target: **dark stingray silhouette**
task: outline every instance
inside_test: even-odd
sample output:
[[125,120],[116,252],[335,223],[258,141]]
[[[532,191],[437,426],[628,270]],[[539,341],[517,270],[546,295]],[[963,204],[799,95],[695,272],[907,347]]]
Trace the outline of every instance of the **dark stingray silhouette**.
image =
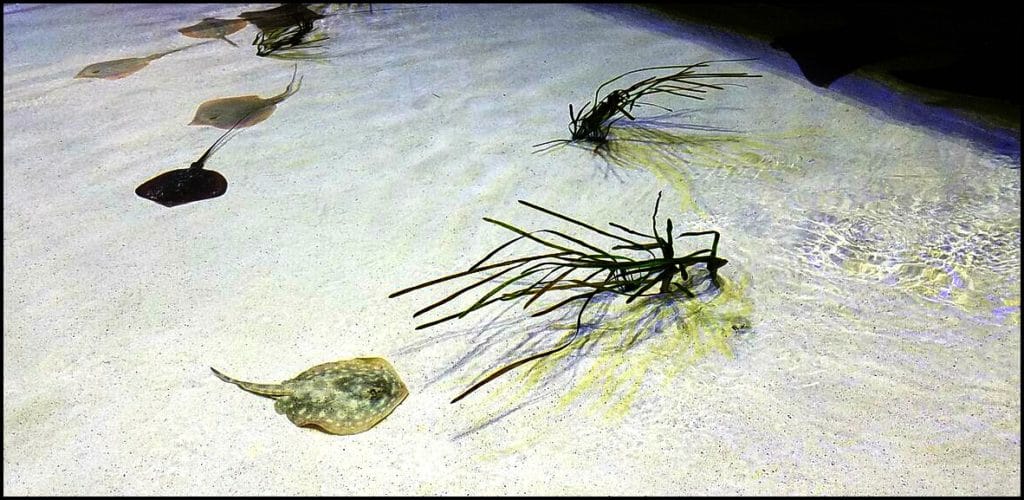
[[172,207],[196,201],[213,198],[223,195],[227,188],[227,181],[220,173],[205,169],[197,161],[189,168],[170,171],[153,178],[139,186],[136,190],[136,195],[156,202],[167,207]]
[[276,8],[262,11],[250,11],[241,13],[239,17],[257,26],[260,30],[253,42],[257,49],[257,55],[263,57],[269,56],[288,59],[316,59],[319,54],[308,53],[306,49],[321,48],[317,43],[327,40],[328,36],[324,33],[317,31],[315,21],[327,17],[322,14],[314,11],[301,4],[284,4]]
[[283,4],[280,6],[272,9],[260,11],[249,11],[241,13],[238,17],[247,21],[255,25],[262,31],[284,28],[305,22],[311,22],[315,20],[324,18],[325,16],[312,10],[301,4]]
[[138,187],[135,192],[138,196],[148,199],[167,207],[172,207],[197,201],[219,197],[227,191],[227,179],[218,172],[205,169],[205,164],[212,154],[227,142],[229,136],[248,115],[240,119],[212,145],[204,153],[200,158],[191,164],[189,168],[172,170],[159,175],[145,182]]

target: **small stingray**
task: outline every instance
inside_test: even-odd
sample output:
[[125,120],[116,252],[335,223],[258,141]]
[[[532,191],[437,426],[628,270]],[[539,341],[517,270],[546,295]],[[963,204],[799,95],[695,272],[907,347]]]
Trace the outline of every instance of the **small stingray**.
[[355,358],[315,366],[303,372],[292,379],[278,384],[259,384],[235,380],[210,367],[218,378],[255,394],[275,399],[275,409],[277,413],[284,414],[297,426],[318,428],[328,433],[342,435],[357,434],[370,429],[390,414],[408,396],[408,389],[390,364],[382,358]]
[[141,184],[135,191],[138,196],[151,200],[167,207],[171,207],[192,202],[218,197],[224,194],[227,188],[227,181],[220,173],[205,169],[205,163],[213,153],[227,142],[227,137],[240,123],[241,119],[226,132],[196,161],[191,164],[189,168],[173,170],[159,175]]
[[256,56],[265,57],[273,57],[283,59],[301,59],[318,60],[322,58],[321,54],[311,53],[307,49],[322,48],[317,43],[325,41],[329,38],[325,33],[315,31],[315,25],[311,22],[303,22],[296,25],[283,28],[262,31],[258,33],[253,43],[257,48]]
[[150,62],[170,54],[210,42],[206,41],[167,51],[154,54],[140,58],[130,58],[114,60],[91,64],[80,71],[74,78],[98,78],[112,80],[120,79],[130,75],[146,67]]
[[[276,110],[276,105],[297,92],[301,85],[301,77],[297,85],[295,83],[296,64],[291,81],[282,93],[269,98],[264,98],[254,95],[240,96],[214,99],[202,103],[197,110],[192,121],[188,125],[206,125],[226,129],[234,124],[243,127],[249,127],[266,119]],[[246,118],[243,123],[242,118]]]
[[280,6],[272,9],[261,11],[250,11],[241,13],[238,17],[246,20],[257,26],[262,31],[273,30],[310,22],[315,20],[324,18],[325,16],[306,7],[300,4],[284,4]]
[[204,18],[201,22],[178,30],[182,35],[193,38],[203,38],[220,39],[225,41],[233,46],[239,46],[226,37],[226,35],[232,34],[244,28],[249,22],[243,19],[228,19]]
[[240,16],[258,27],[260,31],[252,43],[257,46],[257,55],[263,57],[267,56],[285,59],[309,59],[316,60],[321,57],[317,54],[309,54],[303,50],[321,47],[314,44],[328,39],[327,35],[316,31],[315,21],[326,17],[300,4],[285,4],[271,10],[243,12]]

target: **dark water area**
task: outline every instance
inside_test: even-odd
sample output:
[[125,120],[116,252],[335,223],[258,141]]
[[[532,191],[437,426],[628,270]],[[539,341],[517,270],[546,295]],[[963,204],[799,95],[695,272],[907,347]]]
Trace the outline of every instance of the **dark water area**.
[[[983,4],[966,8],[962,4],[864,5],[841,3],[739,3],[714,3],[650,4],[641,9],[626,8],[638,16],[650,15],[699,25],[718,32],[716,38],[737,49],[749,50],[751,44],[767,44],[778,55],[793,61],[773,61],[783,65],[797,63],[791,71],[815,86],[836,91],[880,109],[895,118],[973,140],[993,152],[1020,160],[1020,28],[1018,19],[1005,4]],[[600,6],[592,8],[611,13],[612,7]],[[892,96],[888,89],[895,89],[904,95]],[[843,78],[852,73],[864,79]]]

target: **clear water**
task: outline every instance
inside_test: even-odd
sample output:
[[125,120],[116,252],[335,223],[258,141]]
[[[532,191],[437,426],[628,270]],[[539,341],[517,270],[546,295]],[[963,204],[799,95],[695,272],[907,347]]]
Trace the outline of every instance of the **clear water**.
[[[1008,158],[802,81],[769,48],[738,53],[683,28],[651,29],[601,10],[562,5],[375,5],[373,15],[342,10],[320,22],[328,36],[322,61],[297,61],[303,87],[262,123],[237,133],[207,164],[230,182],[225,196],[169,209],[134,196],[134,187],[159,173],[189,165],[222,131],[187,125],[200,102],[221,97],[281,93],[292,74],[293,62],[254,56],[252,25],[231,36],[239,48],[217,41],[164,57],[122,80],[72,79],[88,64],[161,52],[195,42],[176,31],[207,17],[228,18],[269,5],[4,5],[4,494],[1020,494],[1020,158]],[[392,291],[466,268],[512,235],[480,219],[489,216],[531,229],[579,230],[516,203],[521,198],[598,225],[611,221],[646,231],[657,193],[664,193],[659,216],[689,230],[719,229],[727,290],[705,302],[648,301],[629,306],[607,297],[590,310],[579,347],[506,375],[456,405],[448,401],[488,369],[556,344],[574,327],[575,310],[557,318],[530,319],[516,306],[478,311],[463,320],[416,332],[412,313],[457,289],[430,289],[388,300]],[[216,380],[208,366],[247,380],[278,382],[318,363],[360,356],[385,356],[402,375],[412,394],[393,414],[367,433],[344,437],[294,427],[266,401]],[[567,136],[567,103],[583,104],[607,78],[638,67],[760,56],[728,68],[764,75],[701,101],[659,100],[672,114],[648,107],[640,120],[617,127],[607,155],[568,146],[537,154],[531,144]]]

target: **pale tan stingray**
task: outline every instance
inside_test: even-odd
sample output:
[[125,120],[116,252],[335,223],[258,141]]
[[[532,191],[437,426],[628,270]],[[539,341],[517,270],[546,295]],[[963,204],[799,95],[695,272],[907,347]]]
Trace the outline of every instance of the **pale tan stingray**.
[[286,88],[281,94],[266,99],[255,95],[240,96],[214,99],[205,102],[200,105],[189,125],[204,125],[224,129],[229,129],[237,124],[238,128],[249,127],[266,119],[276,110],[276,105],[298,91],[301,85],[301,77],[296,85],[295,78],[296,66],[292,79]]
[[237,380],[210,368],[218,378],[255,394],[275,399],[275,409],[278,413],[285,414],[296,426],[317,428],[331,434],[346,435],[361,433],[373,427],[391,413],[408,396],[408,390],[393,367],[384,358],[355,358],[315,366],[303,372],[292,379],[278,384],[262,384]]
[[204,18],[201,22],[178,30],[182,35],[193,38],[203,38],[220,39],[225,41],[233,46],[237,47],[237,44],[227,38],[227,35],[232,34],[244,28],[249,22],[243,19],[228,19]]
[[150,62],[170,54],[211,42],[206,41],[175,49],[150,55],[145,57],[120,59],[91,64],[80,71],[74,78],[96,78],[112,80],[120,79],[130,75],[146,67]]

